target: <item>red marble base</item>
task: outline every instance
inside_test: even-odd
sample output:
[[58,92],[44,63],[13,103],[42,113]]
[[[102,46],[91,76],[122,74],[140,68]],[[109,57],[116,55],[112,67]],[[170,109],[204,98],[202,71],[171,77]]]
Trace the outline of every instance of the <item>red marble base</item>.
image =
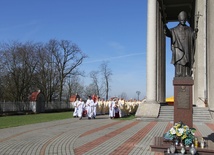
[[174,123],[181,121],[185,124],[189,126],[189,127],[193,127],[193,115],[192,98],[192,93],[193,79],[190,77],[175,77],[173,81],[174,89]]

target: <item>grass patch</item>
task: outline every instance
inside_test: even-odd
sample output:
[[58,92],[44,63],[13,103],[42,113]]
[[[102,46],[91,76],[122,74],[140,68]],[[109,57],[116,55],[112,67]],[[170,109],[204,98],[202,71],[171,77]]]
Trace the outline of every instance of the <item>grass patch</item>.
[[126,116],[118,119],[122,120],[130,120],[135,119],[135,115],[133,113],[132,115],[131,115]]
[[22,115],[10,116],[6,116],[0,117],[0,129],[5,128],[20,126],[25,125],[39,123],[43,122],[47,122],[56,120],[60,120],[65,119],[72,118],[73,114],[73,112],[61,112],[57,113],[44,113],[38,114]]
[[[0,117],[0,129],[5,128],[20,126],[25,125],[39,123],[52,121],[66,119],[73,118],[73,112],[58,112],[56,113],[46,113],[36,114],[22,115],[4,116]],[[117,118],[117,119],[122,120],[130,120],[135,119],[135,115],[133,114],[134,115],[129,115],[121,118]]]

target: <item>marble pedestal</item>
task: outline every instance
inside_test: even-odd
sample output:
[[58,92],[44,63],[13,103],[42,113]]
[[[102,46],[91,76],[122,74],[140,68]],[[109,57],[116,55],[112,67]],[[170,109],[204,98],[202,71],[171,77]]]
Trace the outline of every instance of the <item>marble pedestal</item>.
[[193,127],[193,116],[192,95],[192,87],[194,83],[192,77],[175,77],[173,81],[174,89],[174,123],[181,121],[185,124],[189,126],[189,127]]

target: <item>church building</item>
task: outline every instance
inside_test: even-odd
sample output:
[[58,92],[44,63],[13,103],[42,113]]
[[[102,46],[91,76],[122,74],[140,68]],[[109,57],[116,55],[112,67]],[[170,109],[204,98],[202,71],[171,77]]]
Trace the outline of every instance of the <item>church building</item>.
[[[166,36],[164,32],[164,26],[171,22],[178,22],[178,15],[181,11],[185,11],[188,16],[188,21],[189,25],[193,30],[197,28],[198,30],[197,37],[195,41],[195,47],[194,62],[192,70],[192,76],[194,83],[192,89],[192,104],[197,107],[207,107],[212,116],[214,117],[214,70],[213,66],[214,60],[214,22],[213,18],[214,14],[214,0],[148,0],[147,15],[147,81],[146,100],[143,107],[148,113],[143,116],[153,117],[157,117],[158,113],[160,109],[160,104],[165,102],[166,96]],[[173,82],[167,81],[172,83],[173,86]]]

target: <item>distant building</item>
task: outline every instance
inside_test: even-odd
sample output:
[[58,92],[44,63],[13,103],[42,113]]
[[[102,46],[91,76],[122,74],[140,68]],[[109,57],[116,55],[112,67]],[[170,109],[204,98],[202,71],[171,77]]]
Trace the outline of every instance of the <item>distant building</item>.
[[44,94],[39,91],[35,91],[37,92],[33,92],[30,96],[29,101],[30,99],[30,106],[31,108],[34,113],[38,113],[45,112],[45,98]]

